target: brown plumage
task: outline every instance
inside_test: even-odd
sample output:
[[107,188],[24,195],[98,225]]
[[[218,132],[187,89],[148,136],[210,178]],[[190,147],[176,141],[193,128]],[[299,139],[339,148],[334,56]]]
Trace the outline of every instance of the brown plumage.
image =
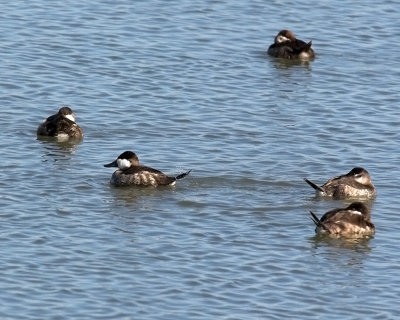
[[360,167],[356,167],[346,174],[335,177],[327,181],[324,185],[320,186],[317,185],[313,182],[305,178],[304,180],[313,188],[315,189],[318,194],[322,196],[331,197],[336,199],[353,198],[372,198],[376,197],[376,190],[372,182],[368,171]]
[[113,174],[110,182],[117,186],[127,186],[131,185],[144,186],[153,186],[155,187],[165,185],[174,185],[176,181],[183,178],[189,174],[191,170],[176,176],[171,177],[158,170],[148,167],[140,165],[137,155],[131,151],[125,151],[114,161],[108,164],[104,165],[104,167],[119,167]]
[[274,57],[288,59],[292,59],[309,60],[315,57],[315,53],[311,47],[312,45],[312,41],[307,43],[303,41],[296,38],[293,33],[289,30],[281,30],[274,39],[274,43],[270,46],[267,52],[270,55]]
[[345,208],[334,209],[327,212],[319,219],[311,210],[310,212],[312,221],[316,224],[316,233],[329,234],[327,235],[338,237],[336,236],[351,237],[366,236],[375,234],[375,227],[371,220],[370,212],[367,206],[360,202],[354,202]]
[[37,135],[42,136],[47,136],[54,137],[62,139],[83,139],[83,130],[76,124],[75,119],[75,115],[72,110],[68,107],[64,106],[65,107],[60,108],[58,112],[44,120],[39,126],[37,130]]

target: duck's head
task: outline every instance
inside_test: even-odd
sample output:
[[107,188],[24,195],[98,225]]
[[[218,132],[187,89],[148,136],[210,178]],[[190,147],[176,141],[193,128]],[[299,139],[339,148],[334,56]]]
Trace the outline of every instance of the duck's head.
[[112,162],[108,164],[104,165],[104,167],[117,167],[121,170],[125,170],[130,168],[132,166],[138,166],[139,164],[139,160],[137,156],[134,152],[130,151],[126,151],[119,155],[117,159]]
[[76,121],[76,117],[71,108],[65,106],[61,108],[60,108],[58,112],[59,115],[74,122]]
[[287,29],[280,31],[275,38],[275,43],[281,43],[289,41],[293,41],[297,39],[296,38],[293,33],[289,30],[285,30]]

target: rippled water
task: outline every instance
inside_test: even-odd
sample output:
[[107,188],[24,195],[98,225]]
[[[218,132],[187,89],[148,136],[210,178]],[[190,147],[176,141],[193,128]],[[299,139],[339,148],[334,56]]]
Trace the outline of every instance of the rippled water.
[[[310,1],[124,1],[38,1],[2,3],[0,92],[2,105],[0,183],[1,252],[0,315],[2,319],[330,319],[391,319],[399,317],[400,273],[399,263],[398,200],[400,102],[398,53],[400,40],[399,5],[394,1]],[[315,236],[308,210],[319,214],[347,203],[316,198],[303,180],[304,176],[322,184],[327,178],[350,170],[353,166],[367,167],[378,190],[378,198],[370,204],[377,231],[374,239],[359,241],[329,241]],[[150,189],[114,188],[108,184],[113,170],[102,167],[125,150],[134,150],[143,163],[171,174],[193,169],[192,173],[173,188]],[[35,137],[38,124],[64,104],[70,105],[86,135],[79,145],[61,144]],[[278,30],[291,28],[300,39],[311,40],[318,57],[311,63],[290,64],[267,57],[265,52]]]

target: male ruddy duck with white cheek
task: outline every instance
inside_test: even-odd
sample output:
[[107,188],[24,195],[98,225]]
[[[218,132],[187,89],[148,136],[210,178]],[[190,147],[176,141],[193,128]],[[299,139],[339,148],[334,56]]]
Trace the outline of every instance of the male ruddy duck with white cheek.
[[371,220],[371,216],[370,211],[366,205],[360,202],[353,202],[347,208],[334,209],[327,212],[319,219],[311,210],[310,212],[312,221],[316,224],[316,233],[325,234],[334,237],[352,237],[371,236],[375,234],[375,227]]
[[320,186],[305,178],[304,180],[313,188],[316,190],[317,194],[322,196],[331,197],[336,199],[355,198],[364,198],[368,199],[376,197],[376,190],[372,182],[368,171],[361,167],[357,167],[352,169],[349,173],[332,178],[325,183],[324,185]]
[[58,140],[79,139],[83,139],[83,130],[75,123],[76,119],[75,115],[69,107],[65,106],[60,108],[58,112],[44,120],[39,126],[37,130],[37,135],[42,136],[48,136],[57,138]]
[[303,41],[296,38],[293,33],[289,30],[281,30],[275,38],[273,44],[269,48],[267,52],[270,55],[274,57],[288,59],[309,60],[315,58],[315,53],[311,47],[312,41],[307,43]]
[[175,185],[176,181],[185,177],[189,174],[191,170],[174,177],[170,177],[158,170],[148,167],[140,165],[137,155],[131,151],[125,151],[114,161],[108,164],[104,165],[104,167],[119,167],[113,174],[110,182],[116,186],[128,186],[132,185],[143,186],[153,186],[153,187],[169,185]]

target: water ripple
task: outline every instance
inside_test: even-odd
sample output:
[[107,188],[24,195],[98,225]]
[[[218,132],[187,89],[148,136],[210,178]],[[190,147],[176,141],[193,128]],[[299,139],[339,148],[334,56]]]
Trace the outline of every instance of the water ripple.
[[[398,235],[395,228],[399,203],[397,197],[399,104],[397,46],[400,28],[395,2],[287,2],[283,11],[280,1],[265,2],[215,1],[132,2],[126,1],[47,2],[36,0],[27,3],[11,2],[3,9],[0,87],[3,105],[0,174],[2,232],[0,236],[2,282],[0,317],[10,319],[132,319],[197,319],[298,318],[317,319],[396,318],[398,297]],[[303,181],[304,176],[322,182],[355,166],[366,166],[378,190],[378,198],[370,203],[377,232],[374,238],[355,242],[324,239],[314,235],[314,227],[308,216],[309,209],[322,213],[347,202],[320,200]],[[142,163],[172,174],[193,168],[192,173],[173,188],[114,188],[108,184],[112,171],[103,167],[124,150],[135,150]],[[37,124],[65,104],[71,106],[86,134],[81,144],[57,143],[49,139],[36,139]],[[290,27],[300,39],[312,40],[318,57],[308,64],[272,60],[265,52],[277,32]]]

